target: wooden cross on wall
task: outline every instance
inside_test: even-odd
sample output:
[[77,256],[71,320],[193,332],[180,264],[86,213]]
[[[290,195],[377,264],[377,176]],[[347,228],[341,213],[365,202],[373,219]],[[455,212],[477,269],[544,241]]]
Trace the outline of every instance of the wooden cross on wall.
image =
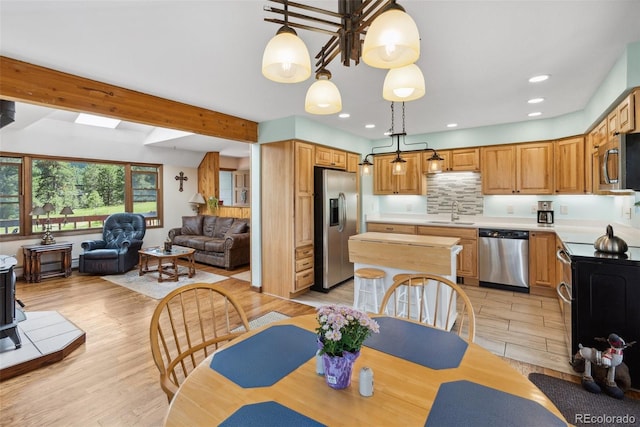
[[179,190],[181,193],[183,190],[183,182],[188,181],[188,177],[184,176],[184,174],[181,170],[179,173],[179,175],[175,176],[175,180],[179,180],[180,181]]

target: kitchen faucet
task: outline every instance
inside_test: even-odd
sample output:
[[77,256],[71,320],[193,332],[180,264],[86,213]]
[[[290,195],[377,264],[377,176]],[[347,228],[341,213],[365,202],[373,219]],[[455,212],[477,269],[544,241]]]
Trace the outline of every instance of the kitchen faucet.
[[459,210],[459,204],[457,201],[453,201],[451,207],[451,222],[455,222],[454,221],[459,219],[459,214],[458,216]]

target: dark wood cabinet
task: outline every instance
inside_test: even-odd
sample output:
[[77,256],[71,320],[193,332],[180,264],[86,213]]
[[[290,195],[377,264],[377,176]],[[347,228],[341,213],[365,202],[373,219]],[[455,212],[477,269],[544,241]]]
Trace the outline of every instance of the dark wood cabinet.
[[[61,242],[56,244],[44,245],[31,245],[23,246],[23,254],[24,258],[23,273],[25,279],[28,283],[39,282],[44,278],[62,276],[67,277],[71,275],[72,243],[68,242]],[[42,257],[50,255],[59,257],[58,261],[59,265],[53,270],[42,271]]]

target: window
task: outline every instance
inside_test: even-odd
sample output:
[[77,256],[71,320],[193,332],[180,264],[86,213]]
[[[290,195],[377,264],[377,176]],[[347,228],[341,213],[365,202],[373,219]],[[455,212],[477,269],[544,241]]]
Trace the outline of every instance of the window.
[[[160,205],[160,189],[161,166],[58,158],[42,158],[18,155],[0,158],[0,172],[2,179],[0,186],[0,237],[11,235],[33,235],[42,233],[46,228],[50,228],[52,233],[68,231],[101,229],[105,218],[114,212],[132,212],[144,214],[148,227],[161,226]],[[21,182],[24,182],[24,197],[20,197]]]
[[223,205],[233,205],[233,172],[229,171],[219,171],[219,200],[225,203]]
[[15,157],[0,157],[0,235],[13,234],[20,234],[21,230],[20,217],[21,210],[20,201],[20,192],[22,180],[22,159]]

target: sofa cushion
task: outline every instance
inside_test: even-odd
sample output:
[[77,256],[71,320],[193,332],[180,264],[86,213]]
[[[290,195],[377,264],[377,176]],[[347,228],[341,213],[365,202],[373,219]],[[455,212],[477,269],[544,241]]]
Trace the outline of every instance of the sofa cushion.
[[216,221],[218,217],[210,215],[205,215],[207,216],[204,216],[202,232],[203,235],[209,237],[213,237],[214,235]]
[[209,252],[215,252],[220,253],[224,252],[225,239],[212,239],[207,241],[206,241],[204,246],[206,251]]
[[202,235],[202,231],[203,217],[201,216],[182,216],[182,227],[181,234],[186,235]]
[[227,232],[227,234],[237,234],[244,233],[247,231],[248,227],[245,219],[237,219],[236,217]]
[[205,250],[205,246],[206,242],[210,241],[212,239],[204,236],[186,235],[179,235],[175,237],[173,243],[177,245],[182,246],[189,247],[198,250]]
[[216,238],[224,238],[227,232],[231,226],[235,218],[225,217],[219,217],[216,221],[213,237]]

